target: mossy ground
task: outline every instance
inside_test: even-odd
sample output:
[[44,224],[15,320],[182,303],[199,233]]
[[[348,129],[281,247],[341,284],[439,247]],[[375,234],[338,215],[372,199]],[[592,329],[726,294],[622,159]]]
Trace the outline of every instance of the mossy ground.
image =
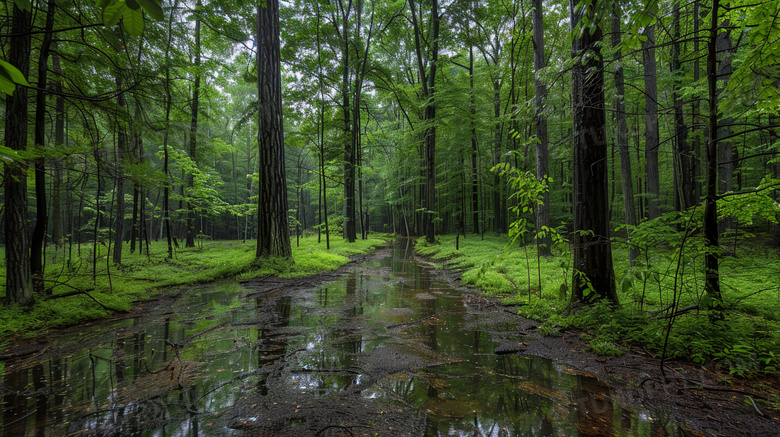
[[585,329],[584,340],[594,352],[605,355],[621,354],[628,346],[637,345],[660,354],[666,345],[666,356],[694,361],[702,364],[716,362],[724,366],[730,373],[746,376],[780,369],[780,255],[776,249],[748,243],[740,245],[737,256],[722,257],[720,265],[723,298],[727,311],[725,321],[712,324],[705,311],[693,309],[674,318],[668,342],[666,334],[670,319],[666,317],[676,292],[678,309],[699,305],[703,296],[703,255],[693,252],[685,253],[681,263],[677,251],[657,249],[641,254],[633,268],[629,265],[627,249],[617,247],[613,249],[617,287],[621,305],[618,310],[602,303],[570,314],[565,311],[569,305],[571,275],[569,255],[566,251],[538,259],[535,245],[507,247],[507,237],[470,235],[460,238],[460,249],[455,251],[455,235],[439,236],[436,245],[418,239],[417,252],[435,259],[446,259],[450,267],[462,269],[462,283],[480,288],[488,295],[500,297],[508,304],[518,304],[521,315],[543,321],[542,331],[552,334],[569,327]]
[[[150,255],[129,252],[129,245],[125,245],[122,266],[116,265],[106,259],[107,247],[98,245],[97,262],[93,278],[93,245],[81,245],[80,254],[78,247],[73,246],[69,264],[67,248],[57,250],[52,246],[47,249],[45,276],[46,286],[55,295],[78,290],[86,290],[93,299],[83,294],[47,300],[37,297],[33,306],[28,308],[0,305],[0,343],[14,335],[34,336],[48,329],[68,326],[109,316],[113,311],[127,311],[137,302],[151,298],[166,288],[182,286],[228,278],[246,279],[271,275],[290,278],[306,276],[320,272],[335,270],[349,261],[348,256],[370,252],[387,241],[385,236],[373,235],[370,239],[348,243],[339,237],[331,237],[331,248],[327,251],[324,238],[319,244],[316,236],[301,238],[299,246],[292,240],[293,260],[279,259],[255,260],[255,242],[227,241],[205,241],[192,248],[176,249],[174,259],[167,260],[167,246],[163,241],[151,244]],[[1,303],[6,299],[4,286],[0,294]],[[0,276],[5,277],[5,266],[1,265]]]

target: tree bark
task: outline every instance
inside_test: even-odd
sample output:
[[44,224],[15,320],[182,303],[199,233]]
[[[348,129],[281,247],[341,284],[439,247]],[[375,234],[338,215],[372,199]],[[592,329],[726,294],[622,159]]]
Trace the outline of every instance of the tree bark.
[[[27,211],[28,207],[27,190],[27,168],[25,163],[6,161],[4,174],[5,218],[6,303],[27,306],[33,304],[33,293],[29,250],[30,246]],[[27,149],[28,125],[27,87],[17,86],[13,94],[6,98],[5,127],[5,147],[22,152]],[[14,2],[6,61],[15,67],[26,77],[28,76],[31,47],[31,14],[20,9]]]
[[[44,258],[44,248],[48,222],[46,187],[46,172],[44,156],[35,158],[34,166],[35,170],[36,221],[31,240],[30,261],[34,292],[41,293],[45,290],[43,280]],[[54,14],[56,8],[54,0],[48,0],[45,27],[45,31],[39,53],[38,68],[38,90],[36,96],[35,128],[34,137],[35,146],[42,151],[45,147],[46,109],[48,62],[52,40],[52,33]]]
[[675,184],[674,204],[676,210],[680,211],[690,208],[695,204],[694,195],[693,172],[694,165],[692,152],[688,144],[687,133],[687,127],[685,123],[683,111],[683,102],[680,94],[679,85],[683,80],[684,73],[681,67],[680,58],[680,7],[676,5],[673,13],[672,24],[674,39],[672,46],[671,69],[674,79],[672,83],[672,92],[674,112],[675,140],[674,162]]
[[646,172],[647,216],[651,220],[660,216],[659,202],[660,194],[660,183],[658,159],[659,135],[657,83],[657,74],[655,52],[655,37],[654,26],[649,26],[644,33],[647,39],[642,45],[643,49],[644,78],[645,92],[645,115],[646,135],[645,148]]
[[722,312],[723,308],[719,278],[719,263],[720,253],[717,208],[718,186],[718,129],[717,58],[717,44],[720,0],[712,0],[712,18],[708,36],[707,51],[708,113],[708,123],[710,135],[707,147],[705,208],[704,215],[703,231],[705,240],[705,292],[710,301],[708,306],[712,311],[711,320],[722,320],[723,316]]
[[[543,112],[547,93],[546,86],[542,80],[540,70],[546,66],[544,47],[543,0],[534,0],[532,16],[535,84],[535,115],[537,144],[536,145],[536,173],[538,181],[547,181],[549,176],[549,163],[547,119]],[[542,204],[535,206],[536,217],[537,249],[539,255],[548,257],[551,253],[551,236],[549,231],[543,232],[543,227],[550,228],[550,194],[548,189],[541,197]],[[538,237],[541,233],[545,233],[542,237]]]
[[115,168],[114,174],[116,193],[116,216],[114,230],[113,263],[121,265],[123,244],[125,206],[124,197],[124,156],[127,145],[127,133],[126,128],[127,118],[126,99],[122,91],[122,81],[117,71],[116,83],[119,93],[117,96],[117,105],[118,109],[115,120],[117,128],[117,136]]
[[430,243],[435,242],[435,186],[436,172],[435,163],[436,127],[434,123],[436,118],[435,85],[435,78],[437,69],[439,46],[439,36],[440,22],[438,6],[438,0],[432,0],[431,5],[430,28],[429,41],[433,42],[427,54],[429,63],[427,71],[423,62],[423,55],[421,43],[422,36],[414,1],[409,1],[413,22],[415,46],[419,77],[422,85],[422,96],[425,103],[423,118],[425,127],[423,132],[424,146],[424,167],[425,184],[423,228],[425,232],[426,240]]
[[[625,225],[636,226],[637,222],[635,208],[632,172],[630,153],[628,146],[628,135],[627,118],[625,108],[625,92],[624,75],[621,58],[619,54],[621,14],[620,6],[615,4],[612,19],[612,45],[616,52],[614,80],[616,88],[615,107],[617,122],[617,141],[619,152],[624,208],[624,215]],[[630,230],[626,232],[629,245],[629,257],[631,266],[635,266],[636,252],[631,244]]]
[[276,256],[288,258],[292,257],[289,230],[289,217],[286,182],[285,155],[283,137],[281,67],[280,49],[279,6],[278,0],[266,0],[266,7],[257,6],[258,20],[257,32],[258,50],[257,64],[258,72],[259,124],[258,134],[259,158],[260,163],[259,182],[257,258]]
[[[192,94],[192,107],[190,133],[190,141],[189,154],[194,165],[197,165],[197,147],[200,93],[201,73],[200,69],[201,65],[201,14],[202,2],[198,0],[196,7],[195,20],[195,53],[194,66],[196,70]],[[191,200],[187,200],[186,238],[185,247],[194,247],[194,212]],[[187,177],[188,181],[188,188],[187,197],[192,200],[194,187],[194,177],[191,172]]]
[[[606,118],[604,100],[604,83],[603,60],[600,47],[602,39],[602,33],[594,11],[598,5],[594,3],[577,9],[578,0],[571,0],[571,24],[578,36],[572,40],[572,55],[577,59],[572,70],[573,116],[573,155],[574,174],[573,187],[574,233],[572,243],[573,253],[572,304],[590,303],[605,297],[613,304],[618,305],[612,256],[610,237],[606,129]],[[579,23],[584,16],[591,22],[586,27]]]

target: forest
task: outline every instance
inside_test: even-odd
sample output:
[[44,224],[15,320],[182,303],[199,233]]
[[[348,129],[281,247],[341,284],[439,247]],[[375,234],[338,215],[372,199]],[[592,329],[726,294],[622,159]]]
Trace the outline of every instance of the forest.
[[[5,312],[62,294],[97,293],[134,271],[133,262],[146,258],[149,266],[174,265],[196,248],[203,258],[222,256],[229,267],[209,279],[247,273],[245,267],[287,261],[306,262],[292,247],[355,244],[381,233],[418,237],[418,250],[464,269],[463,281],[520,304],[528,316],[551,320],[548,329],[560,329],[579,306],[597,306],[618,319],[625,308],[666,321],[697,313],[689,328],[730,323],[743,331],[727,340],[726,356],[741,353],[734,345],[748,342],[755,367],[735,368],[737,373],[772,372],[780,364],[777,329],[780,313],[780,1],[465,0],[336,0],[247,2],[242,0],[15,0],[4,2],[0,24],[0,87],[5,94],[2,154]],[[719,355],[722,344],[700,353],[680,346],[679,355],[705,360]],[[225,241],[241,242],[241,257],[208,251]],[[621,350],[616,338],[602,338],[600,351]],[[112,298],[108,292],[99,295],[103,308]],[[155,269],[137,274],[155,278]]]

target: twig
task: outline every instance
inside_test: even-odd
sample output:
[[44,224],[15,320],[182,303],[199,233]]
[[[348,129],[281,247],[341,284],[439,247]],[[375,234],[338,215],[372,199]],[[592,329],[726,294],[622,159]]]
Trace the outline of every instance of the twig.
[[[60,298],[68,297],[80,294],[84,294],[103,308],[110,311],[115,312],[123,312],[125,313],[129,311],[112,308],[105,305],[93,297],[88,292],[84,290],[80,290],[76,289],[76,290],[69,292],[48,296],[43,300],[50,300]],[[67,285],[66,283],[62,285]]]
[[428,319],[433,318],[438,316],[450,312],[448,311],[441,311],[443,312],[436,313],[432,315],[424,317],[420,319],[414,321],[392,324],[388,325],[384,328],[386,329],[397,328],[395,327],[413,325],[419,323]]

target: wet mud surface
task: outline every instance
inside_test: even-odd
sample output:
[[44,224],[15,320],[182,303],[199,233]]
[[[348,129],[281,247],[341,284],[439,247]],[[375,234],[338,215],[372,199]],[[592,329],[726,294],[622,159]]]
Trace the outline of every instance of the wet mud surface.
[[[535,330],[536,323],[517,316],[515,312],[458,285],[457,277],[412,254],[412,243],[404,239],[373,254],[356,258],[338,271],[298,280],[262,278],[241,283],[225,282],[171,294],[113,320],[68,329],[0,353],[3,359],[1,435],[234,436],[547,436],[780,435],[776,412],[755,408],[737,386],[725,386],[715,376],[672,362],[664,382],[651,355],[638,351],[607,360],[583,352],[578,333],[570,332],[557,337],[541,337]],[[769,395],[747,386],[754,399]],[[729,387],[731,392],[708,388]]]

